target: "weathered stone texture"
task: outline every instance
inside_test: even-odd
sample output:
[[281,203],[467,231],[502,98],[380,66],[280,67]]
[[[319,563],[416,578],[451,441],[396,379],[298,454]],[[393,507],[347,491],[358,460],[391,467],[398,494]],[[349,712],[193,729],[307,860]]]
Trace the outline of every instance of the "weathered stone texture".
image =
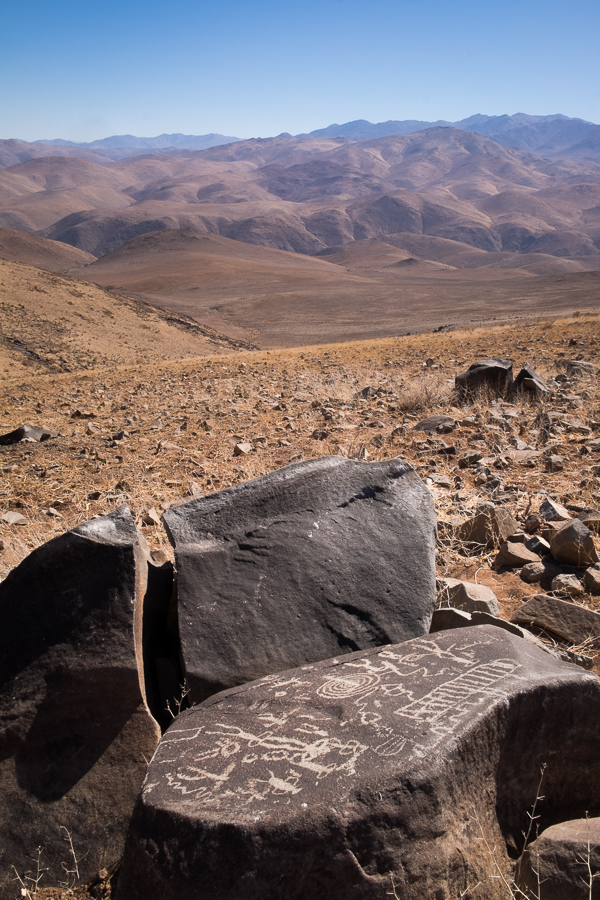
[[194,701],[202,700],[219,690],[308,662],[388,643],[396,643],[428,632],[435,601],[435,512],[432,497],[410,465],[399,459],[367,464],[340,457],[330,457],[294,464],[263,477],[168,510],[163,519],[175,548],[180,635],[188,682]]
[[143,600],[148,584],[149,563],[128,509],[122,506],[116,513],[81,525],[35,550],[0,585],[0,609],[3,625],[0,637],[0,897],[15,900],[14,865],[21,874],[31,867],[38,846],[44,847],[43,865],[49,869],[45,884],[64,880],[63,862],[70,862],[64,829],[68,829],[76,849],[82,880],[91,878],[104,866],[116,863],[121,853],[129,818],[150,757],[161,733],[145,702],[144,673],[141,651],[143,625]]
[[[597,749],[600,732],[600,680],[571,665],[559,662],[521,639],[493,626],[449,631],[284,672],[219,694],[179,717],[163,738],[153,759],[134,814],[120,876],[116,900],[314,900],[364,900],[389,897],[393,882],[402,900],[438,897],[456,900],[479,882],[485,884],[487,898],[506,896],[495,865],[508,874],[510,862],[505,849],[521,850],[527,811],[536,795],[540,765],[547,761],[540,828],[599,806],[600,770]],[[486,851],[482,835],[496,851],[494,858]],[[565,722],[577,722],[577,728],[565,728]]]

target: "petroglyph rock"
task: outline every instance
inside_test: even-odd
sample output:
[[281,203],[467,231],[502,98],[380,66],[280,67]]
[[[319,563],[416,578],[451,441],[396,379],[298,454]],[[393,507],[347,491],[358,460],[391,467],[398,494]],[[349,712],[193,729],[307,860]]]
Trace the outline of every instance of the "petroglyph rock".
[[163,518],[175,549],[181,642],[189,686],[196,702],[222,689],[298,665],[352,651],[405,640],[428,632],[435,600],[435,512],[431,495],[410,465],[400,459],[366,464],[338,456],[293,464],[261,478],[169,509]]
[[84,882],[119,859],[134,802],[161,731],[148,709],[145,697],[154,691],[152,665],[142,662],[142,641],[152,644],[143,616],[144,597],[155,593],[155,578],[162,579],[165,573],[150,566],[127,506],[109,516],[94,519],[34,550],[0,585],[1,634],[0,643],[0,898],[15,900],[14,865],[21,874],[31,868],[39,846],[43,847],[44,884],[65,880],[61,862],[69,860],[63,827],[69,830],[79,861],[79,872]]
[[[597,806],[600,770],[595,764],[600,733],[600,680],[572,665],[559,662],[525,641],[494,626],[458,629],[306,666],[224,692],[178,717],[159,744],[134,812],[118,886],[117,900],[263,900],[271,898],[362,900],[386,898],[393,882],[402,900],[441,896],[455,900],[479,882],[486,884],[486,898],[505,897],[495,864],[507,873],[510,863],[505,848],[521,847],[527,807],[536,795],[541,762],[551,760],[545,774],[540,827]],[[494,857],[485,850],[481,835],[496,849]],[[577,721],[577,729],[564,728],[568,721]]]

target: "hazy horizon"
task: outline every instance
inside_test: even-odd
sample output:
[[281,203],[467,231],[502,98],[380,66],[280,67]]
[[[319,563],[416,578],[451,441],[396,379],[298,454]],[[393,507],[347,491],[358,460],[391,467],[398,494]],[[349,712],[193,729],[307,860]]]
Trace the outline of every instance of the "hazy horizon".
[[[94,137],[86,141],[77,141],[73,138],[62,135],[49,136],[27,139],[20,136],[0,137],[1,140],[17,140],[42,143],[60,140],[76,143],[92,143],[112,137],[118,138],[133,137],[143,140],[151,140],[164,135],[174,135],[188,137],[204,136],[197,133],[189,133],[181,131],[168,132],[163,130],[152,135],[148,134],[144,135],[135,134],[130,130],[119,134],[105,134]],[[543,113],[531,113],[520,110],[515,113],[487,113],[477,112],[463,118],[469,118],[474,115],[509,116],[521,114],[544,117],[542,116],[567,115],[563,112]],[[275,133],[259,135],[254,134],[248,135],[225,135],[235,140],[243,141],[258,138],[276,137],[284,132],[280,131]],[[347,123],[339,121],[319,124],[312,128],[307,133],[334,125],[342,125]],[[202,134],[219,134],[213,128]],[[350,121],[370,121],[360,116]],[[381,121],[399,121],[394,118],[389,118]],[[443,116],[438,121],[451,121]],[[588,124],[600,124],[587,119]],[[415,118],[419,121],[429,121],[419,117]],[[582,118],[569,116],[568,118]]]
[[2,101],[2,129],[6,136],[28,141],[62,139],[84,143],[114,135],[205,134],[210,132],[241,137],[306,133],[327,125],[362,119],[375,123],[391,120],[459,121],[482,110],[486,115],[502,115],[513,109],[539,115],[561,114],[600,123],[600,90],[597,85],[596,38],[600,24],[600,6],[590,0],[576,0],[566,8],[556,0],[532,0],[524,5],[510,0],[501,7],[483,6],[467,0],[437,4],[435,8],[409,0],[374,0],[367,10],[358,0],[308,0],[301,6],[286,6],[267,0],[250,5],[233,0],[219,7],[202,3],[172,10],[156,0],[92,6],[61,0],[50,6],[35,0],[27,6],[13,4],[6,9],[0,44],[0,75],[7,86]]

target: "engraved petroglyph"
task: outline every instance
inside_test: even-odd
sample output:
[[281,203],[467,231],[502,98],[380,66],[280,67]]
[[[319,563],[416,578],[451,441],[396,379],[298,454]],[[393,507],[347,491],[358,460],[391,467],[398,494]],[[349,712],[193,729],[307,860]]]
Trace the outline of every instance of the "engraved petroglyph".
[[375,675],[367,675],[351,674],[329,679],[322,685],[318,688],[317,693],[322,696],[333,699],[339,699],[353,696],[362,693],[379,684],[380,677]]
[[[421,757],[453,733],[462,720],[466,721],[477,705],[504,698],[523,667],[516,661],[503,658],[482,662],[481,650],[494,639],[481,635],[470,643],[462,638],[460,645],[445,642],[443,647],[430,637],[351,658],[270,677],[206,707],[206,722],[195,716],[188,726],[185,714],[164,736],[157,762],[174,793],[216,810],[253,807],[301,801],[319,785],[320,793],[361,770],[373,772],[387,759],[401,755],[406,763]],[[149,794],[155,785],[148,783],[144,790]]]

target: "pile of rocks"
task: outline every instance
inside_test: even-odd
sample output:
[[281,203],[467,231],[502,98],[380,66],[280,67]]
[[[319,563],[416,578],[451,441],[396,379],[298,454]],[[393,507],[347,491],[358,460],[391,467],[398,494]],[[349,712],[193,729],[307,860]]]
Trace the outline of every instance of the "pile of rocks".
[[[0,722],[3,752],[0,762],[0,897],[13,900],[11,866],[25,870],[39,845],[45,847],[45,863],[60,873],[67,833],[76,848],[82,879],[118,862],[129,830],[117,891],[118,900],[178,898],[334,898],[462,896],[481,882],[488,897],[505,896],[497,871],[510,883],[542,765],[547,762],[541,829],[597,811],[600,769],[593,763],[600,734],[600,679],[550,653],[526,629],[553,629],[571,642],[574,617],[539,600],[510,624],[499,618],[498,602],[490,590],[456,579],[435,580],[436,515],[432,498],[412,467],[400,459],[366,464],[338,456],[293,464],[254,481],[173,507],[163,517],[175,551],[175,569],[152,558],[126,507],[89,522],[37,549],[0,584],[4,628],[0,640]],[[492,506],[465,523],[464,541],[527,548],[515,520]],[[553,534],[549,548],[575,547],[582,566],[584,519],[566,522],[577,534]],[[583,626],[600,641],[600,628],[586,621]],[[528,878],[524,856],[519,877]]]

